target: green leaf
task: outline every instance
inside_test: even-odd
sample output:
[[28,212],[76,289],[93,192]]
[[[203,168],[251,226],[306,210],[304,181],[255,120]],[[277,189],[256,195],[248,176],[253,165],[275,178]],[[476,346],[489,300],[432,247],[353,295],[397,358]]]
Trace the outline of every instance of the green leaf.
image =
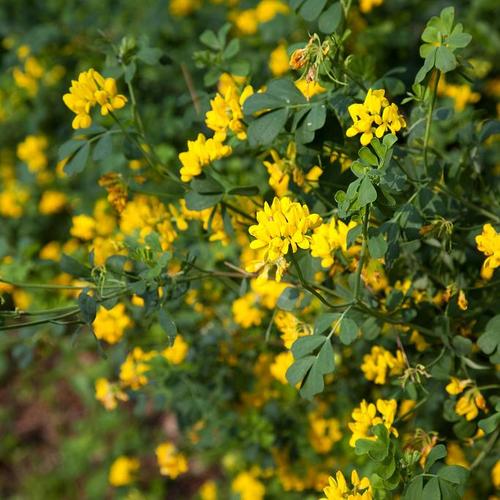
[[485,332],[480,336],[477,342],[478,345],[482,351],[489,355],[493,354],[496,349],[500,349],[500,314],[490,319],[486,326]]
[[363,226],[359,224],[349,230],[347,234],[347,248],[350,248],[355,242],[358,237],[362,234]]
[[415,83],[418,84],[422,82],[428,73],[430,71],[434,68],[435,64],[437,47],[432,47],[432,49],[425,57],[424,63],[418,72],[415,78]]
[[424,488],[422,492],[422,499],[429,500],[441,500],[441,494],[439,486],[439,479],[432,477],[427,483]]
[[255,185],[250,185],[252,186],[245,186],[235,187],[228,190],[227,193],[229,195],[252,196],[257,196],[260,192],[259,187]]
[[377,231],[370,231],[368,239],[368,249],[371,257],[375,259],[382,258],[385,254],[387,250],[388,246],[386,241],[384,238],[382,233]]
[[307,104],[307,101],[303,94],[299,91],[293,82],[288,79],[282,78],[280,79],[272,80],[268,85],[267,89],[267,93],[268,93],[283,100],[286,105],[290,105]]
[[80,173],[84,170],[88,160],[90,152],[90,145],[87,141],[82,148],[81,147],[75,155],[65,164],[64,168],[64,172],[68,175],[74,175]]
[[455,12],[453,6],[449,6],[441,10],[440,17],[443,29],[445,33],[446,34],[450,34],[452,30],[454,20],[454,16]]
[[446,447],[442,444],[439,444],[433,448],[432,449],[427,458],[425,466],[425,472],[428,472],[435,462],[447,456],[447,451]]
[[240,42],[238,38],[233,38],[226,47],[223,52],[223,58],[227,60],[232,58],[236,56],[238,53],[240,49]]
[[210,30],[206,30],[201,34],[199,38],[202,43],[208,47],[214,50],[220,50],[223,48],[222,47],[218,38],[214,32]]
[[464,48],[470,44],[472,37],[470,34],[461,32],[454,32],[450,36],[447,41],[448,47],[453,49],[460,48]]
[[478,426],[487,434],[489,434],[495,431],[500,425],[500,413],[496,413],[484,419],[483,419],[478,422]]
[[144,47],[139,50],[137,54],[137,58],[143,62],[149,65],[156,65],[159,61],[163,54],[162,50],[158,48]]
[[58,161],[64,160],[70,157],[79,149],[86,143],[86,139],[84,140],[78,140],[70,139],[61,145],[58,150]]
[[356,340],[358,335],[359,329],[355,321],[349,318],[344,317],[341,322],[340,327],[340,332],[339,337],[341,342],[345,345],[349,345]]
[[267,145],[271,144],[278,134],[281,132],[285,125],[288,117],[288,109],[279,109],[267,113],[251,122],[248,128],[248,139],[251,146],[263,145]]
[[463,484],[466,482],[469,472],[466,468],[456,465],[448,465],[443,467],[438,471],[437,475],[442,479],[455,484]]
[[93,160],[98,161],[102,160],[111,155],[113,146],[112,137],[110,134],[104,134],[97,142],[93,150]]
[[289,383],[293,386],[302,381],[315,360],[315,356],[307,356],[295,361],[288,369],[286,373],[286,377]]
[[286,102],[282,99],[274,95],[267,93],[255,93],[246,99],[243,106],[243,110],[245,115],[250,115],[256,112],[264,110],[271,110],[281,108],[285,106]]
[[303,385],[300,390],[300,394],[305,398],[311,400],[313,396],[322,392],[324,387],[323,375],[321,371],[318,363],[314,363],[311,368],[306,377]]
[[300,291],[296,288],[292,287],[286,287],[281,294],[278,300],[277,305],[280,309],[287,311],[292,311],[296,308],[296,304],[298,299],[300,295]]
[[329,329],[333,326],[334,322],[337,321],[340,316],[340,313],[326,313],[322,314],[316,318],[314,326],[314,335],[318,335]]
[[451,71],[455,69],[457,65],[457,61],[454,55],[451,50],[444,46],[437,47],[435,64],[437,69],[438,69],[444,73]]
[[314,131],[320,129],[324,126],[326,119],[326,108],[325,104],[317,104],[313,105],[311,109],[307,115],[304,120],[304,126],[306,130],[310,131]]
[[305,20],[311,22],[315,20],[319,16],[323,9],[326,3],[326,0],[306,0],[300,9],[299,13]]
[[359,196],[358,200],[361,207],[363,207],[369,204],[374,202],[377,198],[377,192],[374,187],[368,176],[364,176],[362,180],[359,189]]
[[335,369],[335,360],[333,348],[331,343],[329,339],[326,339],[318,354],[316,362],[321,373],[325,375],[334,371]]
[[412,480],[409,486],[405,492],[403,496],[403,500],[422,500],[423,498],[422,494],[423,486],[423,477],[420,476]]
[[336,30],[340,23],[342,19],[343,14],[342,7],[340,2],[335,2],[325,11],[321,15],[318,21],[318,24],[320,31],[326,34],[331,34]]
[[362,147],[359,151],[359,156],[361,160],[365,163],[375,167],[376,166],[378,166],[378,160],[377,158],[371,151],[368,147]]
[[200,194],[207,195],[224,194],[224,187],[215,179],[211,176],[207,174],[203,174],[202,176],[196,177],[191,181],[190,187],[194,190]]
[[192,210],[199,211],[209,208],[216,205],[222,199],[223,195],[221,194],[215,194],[211,195],[199,193],[193,190],[186,193],[185,198],[186,204],[188,209]]
[[96,316],[97,308],[97,304],[94,297],[90,296],[85,290],[79,294],[78,298],[78,302],[82,318],[85,323],[90,324],[93,322]]
[[76,277],[83,278],[90,278],[91,274],[90,269],[69,255],[63,254],[60,261],[60,267],[61,271],[69,274]]
[[293,344],[291,348],[294,358],[297,359],[301,358],[308,354],[312,353],[316,348],[325,343],[326,337],[319,335],[309,335],[307,336],[299,337]]
[[160,325],[172,342],[175,338],[177,334],[177,328],[169,312],[163,307],[159,311],[158,318]]

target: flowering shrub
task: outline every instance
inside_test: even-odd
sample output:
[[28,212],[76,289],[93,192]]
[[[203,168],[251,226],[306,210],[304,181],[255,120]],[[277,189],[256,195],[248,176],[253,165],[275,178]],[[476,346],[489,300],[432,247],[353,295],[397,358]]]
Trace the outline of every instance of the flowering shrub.
[[74,7],[58,0],[32,10],[21,0],[1,14],[0,141],[0,294],[0,365],[5,439],[0,448],[0,489],[5,497],[74,497],[241,499],[417,499],[496,498],[500,493],[500,287],[499,121],[499,85],[492,1],[436,3],[401,0],[174,0],[143,5],[126,1],[112,13],[96,0]]

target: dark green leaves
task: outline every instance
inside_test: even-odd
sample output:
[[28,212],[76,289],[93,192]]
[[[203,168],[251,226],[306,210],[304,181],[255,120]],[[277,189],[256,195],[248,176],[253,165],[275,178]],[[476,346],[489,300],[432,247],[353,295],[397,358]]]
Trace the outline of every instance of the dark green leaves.
[[311,22],[315,20],[319,16],[326,4],[326,0],[306,0],[303,4],[299,11],[300,15],[307,21]]
[[87,141],[74,155],[70,157],[64,167],[64,172],[68,175],[74,175],[80,173],[84,170],[88,160],[90,152],[90,145]]
[[94,320],[96,316],[97,308],[97,304],[94,298],[84,289],[78,296],[78,302],[80,309],[80,313],[84,322],[90,325]]
[[177,334],[177,328],[169,312],[163,306],[158,313],[158,320],[162,328],[169,337],[172,342]]
[[206,174],[205,175],[193,179],[190,185],[191,189],[185,196],[187,207],[191,210],[195,210],[200,211],[215,205],[222,199],[224,192],[224,187],[212,177]]
[[326,34],[330,34],[334,32],[340,24],[343,16],[342,6],[341,6],[340,2],[336,2],[323,12],[319,18],[318,22],[319,30]]
[[492,363],[500,363],[500,314],[494,317],[487,323],[485,331],[479,338],[477,342],[482,351],[489,355]]
[[263,115],[251,122],[248,128],[248,139],[251,146],[262,145],[270,145],[285,125],[288,117],[288,109],[282,108],[267,113]]

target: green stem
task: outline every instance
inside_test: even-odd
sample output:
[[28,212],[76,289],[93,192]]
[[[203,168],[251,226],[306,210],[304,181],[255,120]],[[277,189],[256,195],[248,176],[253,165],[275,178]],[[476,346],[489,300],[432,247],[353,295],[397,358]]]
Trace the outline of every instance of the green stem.
[[47,318],[26,323],[17,324],[9,325],[0,325],[0,331],[12,330],[16,330],[21,328],[37,326],[69,317],[77,314],[80,310],[79,308],[75,308],[71,311],[51,318]]
[[500,429],[497,429],[492,435],[481,452],[479,454],[471,465],[470,470],[474,469],[478,466],[491,450],[499,436],[500,432]]
[[434,109],[437,96],[437,90],[439,82],[441,76],[441,72],[437,69],[437,74],[435,77],[430,106],[428,112],[425,131],[423,152],[424,156],[424,164],[426,175],[428,177],[428,155],[429,143],[432,121],[432,117]]
[[363,238],[362,247],[360,257],[356,271],[355,279],[354,292],[354,301],[357,302],[359,301],[359,297],[361,280],[361,275],[364,263],[365,256],[367,245],[367,240],[368,230],[370,211],[370,205],[366,205],[365,212],[363,222],[363,231],[362,229]]

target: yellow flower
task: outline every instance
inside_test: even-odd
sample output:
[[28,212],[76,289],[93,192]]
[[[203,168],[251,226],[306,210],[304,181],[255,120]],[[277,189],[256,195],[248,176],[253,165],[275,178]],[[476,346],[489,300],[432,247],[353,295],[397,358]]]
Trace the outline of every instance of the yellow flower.
[[101,377],[96,380],[95,385],[95,395],[96,399],[102,403],[105,408],[109,411],[114,410],[117,406],[117,401],[128,401],[128,396],[115,384],[110,383],[106,378]]
[[278,311],[275,316],[274,321],[278,329],[281,333],[281,338],[286,348],[289,350],[297,338],[305,335],[309,335],[312,333],[312,329],[310,325],[301,322],[290,312],[282,311]]
[[463,416],[469,421],[474,420],[478,415],[479,409],[486,410],[486,403],[482,395],[479,390],[475,389],[471,389],[466,392],[462,397],[460,397],[455,406],[455,411],[458,415]]
[[493,467],[491,471],[491,479],[493,484],[496,489],[500,489],[500,460],[498,460]]
[[454,442],[447,443],[447,449],[448,453],[445,459],[445,463],[449,465],[459,465],[469,469],[470,465],[466,457],[464,452],[458,443]]
[[456,395],[462,393],[466,387],[470,386],[472,383],[471,379],[461,380],[456,377],[449,377],[451,378],[451,382],[445,388],[447,392],[451,395]]
[[463,290],[460,290],[459,293],[457,301],[458,305],[461,310],[467,310],[468,306],[468,301]]
[[318,226],[314,231],[311,241],[311,256],[322,258],[321,263],[322,267],[327,268],[331,267],[334,261],[333,257],[333,253],[336,249],[340,249],[345,253],[347,250],[347,233],[358,224],[351,220],[348,225],[344,224],[341,220],[336,220],[333,216],[329,222]]
[[283,75],[287,73],[289,69],[289,61],[287,52],[285,44],[281,43],[271,52],[268,65],[273,75],[278,77]]
[[251,249],[265,249],[264,258],[266,262],[273,264],[286,255],[291,249],[294,254],[299,248],[310,249],[311,236],[307,233],[321,223],[321,217],[316,214],[310,214],[307,205],[301,205],[285,197],[280,199],[275,197],[271,206],[266,201],[263,210],[256,213],[257,224],[250,227],[249,232],[255,239],[250,244]]
[[162,351],[162,355],[171,363],[177,365],[182,363],[186,357],[189,349],[188,345],[180,335],[177,335],[172,346],[168,347]]
[[30,195],[27,189],[16,181],[12,181],[5,186],[5,190],[0,192],[0,214],[5,217],[18,219],[24,214],[24,206],[29,199]]
[[253,473],[244,471],[238,474],[231,484],[231,488],[235,493],[239,493],[240,497],[240,500],[263,500],[265,493],[265,488],[263,484],[255,478]]
[[217,486],[214,480],[209,480],[205,482],[204,482],[200,488],[199,490],[200,500],[217,500],[218,495],[217,494]]
[[48,260],[59,261],[61,254],[61,247],[60,243],[56,241],[53,241],[48,243],[40,250],[39,254],[39,258],[44,260]]
[[368,478],[364,477],[360,479],[357,471],[353,470],[351,474],[351,482],[352,486],[348,486],[344,476],[341,471],[337,471],[335,478],[329,476],[329,485],[323,490],[325,495],[321,500],[340,500],[344,498],[351,500],[372,500],[372,491],[370,482]]
[[374,7],[382,5],[383,1],[384,0],[360,0],[360,11],[364,13],[367,13],[371,11]]
[[39,203],[39,211],[41,214],[48,215],[57,213],[63,210],[67,203],[67,198],[65,194],[61,192],[49,190],[43,193]]
[[291,351],[286,351],[275,356],[274,361],[271,365],[270,368],[271,375],[277,380],[283,384],[288,384],[286,377],[286,373],[289,367],[293,364],[294,360],[293,356]]
[[157,446],[155,453],[160,470],[160,474],[174,479],[188,470],[188,463],[186,458],[182,453],[178,452],[174,444],[170,442],[165,442]]
[[413,330],[410,337],[410,343],[414,344],[417,350],[417,351],[422,352],[426,350],[430,347],[430,345],[425,339],[417,330]]
[[309,100],[316,95],[322,93],[327,90],[318,83],[319,82],[314,81],[310,82],[305,79],[300,79],[295,81],[295,85],[301,92],[305,96],[307,100]]
[[443,77],[439,80],[438,89],[438,94],[454,99],[454,107],[455,111],[459,112],[464,110],[467,104],[473,104],[478,102],[481,98],[481,94],[472,91],[471,86],[467,84],[456,85],[447,83]]
[[72,124],[73,129],[85,128],[89,127],[92,122],[90,114],[92,108],[97,105],[101,106],[101,113],[104,117],[111,112],[123,108],[127,102],[127,98],[123,95],[117,93],[116,81],[112,78],[105,78],[99,73],[92,68],[87,71],[80,73],[78,80],[73,80],[69,92],[63,96],[63,100],[67,107],[76,114]]
[[29,135],[17,147],[17,155],[20,160],[26,163],[30,172],[37,173],[46,168],[48,161],[45,152],[48,145],[48,142],[46,137],[39,135]]
[[95,220],[91,217],[87,215],[81,214],[83,215],[74,216],[72,219],[72,226],[70,230],[70,234],[76,238],[84,240],[90,240],[94,237],[96,228],[96,224]]
[[132,325],[132,322],[126,313],[125,304],[119,303],[109,310],[102,307],[97,312],[93,325],[95,336],[99,339],[104,340],[110,344],[115,344],[122,338],[124,331]]
[[376,425],[382,424],[392,433],[397,437],[399,432],[392,426],[397,410],[397,404],[396,400],[386,400],[378,399],[376,405],[372,403],[368,403],[363,399],[359,407],[354,409],[352,413],[352,418],[355,422],[351,422],[347,425],[353,434],[349,442],[350,446],[355,447],[357,439],[377,439],[371,433],[371,428]]
[[233,78],[232,85],[219,85],[220,90],[210,102],[212,108],[206,113],[205,120],[206,126],[215,132],[214,141],[223,142],[226,138],[228,129],[235,133],[236,137],[241,140],[246,139],[246,129],[243,123],[243,112],[242,107],[247,98],[254,93],[252,86],[248,85],[240,92]]
[[136,390],[147,384],[148,380],[147,376],[145,375],[149,370],[149,366],[148,361],[157,354],[155,351],[145,352],[139,347],[135,347],[127,356],[120,368],[120,372],[119,376],[121,384],[125,387],[129,387],[132,389]]
[[394,134],[406,127],[406,123],[403,117],[399,114],[398,107],[394,104],[390,104],[386,97],[384,89],[378,90],[369,89],[366,96],[363,104],[357,103],[351,104],[348,108],[353,124],[346,132],[347,137],[352,137],[361,133],[360,143],[364,146],[368,145],[375,135],[380,138],[389,131]]
[[478,250],[484,253],[487,257],[483,264],[482,272],[482,276],[487,279],[490,279],[493,273],[494,269],[500,266],[500,233],[497,233],[491,224],[484,224],[482,233],[475,238]]
[[188,141],[188,150],[179,154],[179,159],[182,165],[180,172],[182,182],[189,182],[192,178],[202,174],[202,168],[214,161],[230,155],[232,151],[231,147],[224,144],[216,138],[212,138],[206,139],[204,135],[200,133],[195,141]]
[[401,350],[396,351],[396,357],[389,351],[380,346],[373,346],[369,354],[364,355],[361,368],[364,373],[367,380],[373,381],[377,384],[385,384],[387,381],[387,375],[399,375],[404,371],[405,363]]
[[325,419],[320,414],[316,413],[309,414],[309,431],[308,435],[309,441],[317,453],[324,454],[330,452],[334,444],[342,439],[342,434],[340,430],[340,424],[338,420],[334,418]]
[[112,463],[109,473],[108,480],[111,485],[116,487],[128,485],[133,481],[135,472],[139,469],[140,465],[139,461],[135,458],[131,458],[126,456],[120,456]]
[[236,323],[244,328],[248,328],[255,325],[260,325],[265,312],[255,307],[256,297],[255,293],[247,293],[233,302],[232,307],[233,318]]
[[281,14],[287,14],[289,11],[289,7],[285,3],[280,0],[261,0],[258,4],[256,8],[256,15],[259,23],[263,23],[271,21],[276,15]]
[[169,11],[172,15],[182,17],[190,15],[193,12],[201,7],[201,0],[170,0],[169,5]]

